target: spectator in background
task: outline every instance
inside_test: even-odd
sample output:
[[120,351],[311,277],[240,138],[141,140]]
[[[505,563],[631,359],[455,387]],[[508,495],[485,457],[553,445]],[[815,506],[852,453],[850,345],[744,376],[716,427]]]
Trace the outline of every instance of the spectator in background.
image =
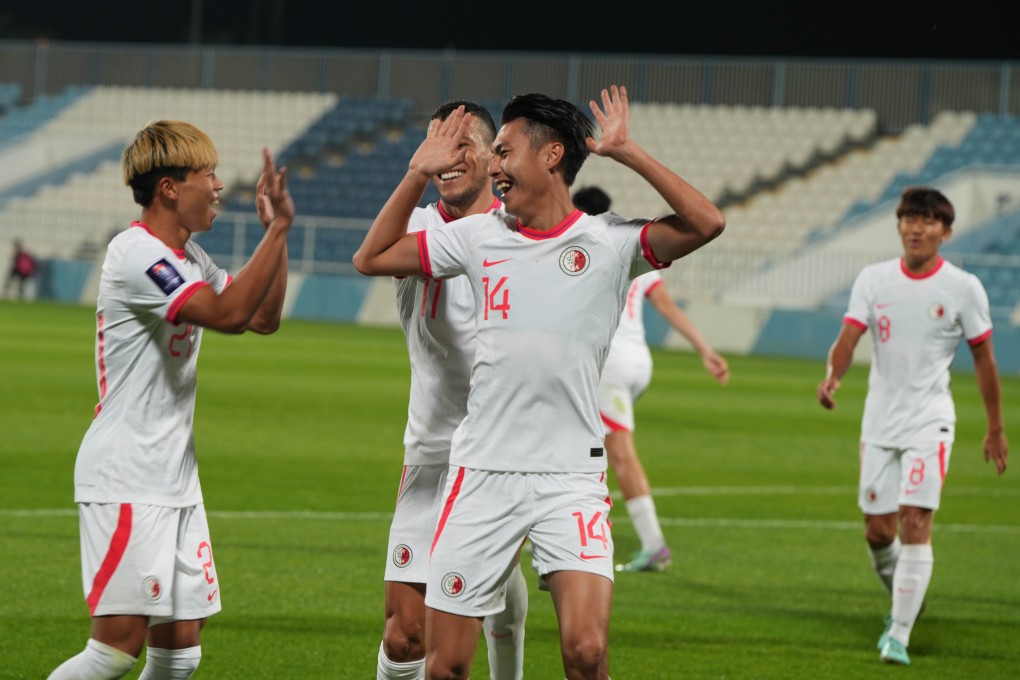
[[1004,429],[988,299],[980,280],[941,258],[939,248],[951,236],[955,210],[944,194],[924,186],[905,189],[896,211],[904,256],[864,267],[854,282],[843,326],[829,353],[826,376],[817,389],[818,400],[827,410],[835,407],[834,395],[851,363],[854,349],[865,331],[871,330],[873,353],[860,436],[859,505],[865,516],[865,534],[874,570],[891,597],[891,610],[877,644],[882,662],[905,665],[911,663],[907,651],[913,626],[922,609],[933,569],[932,522],[939,504],[953,446],[956,415],[950,387],[950,367],[960,340],[966,340],[973,356],[977,382],[985,407],[988,427],[983,444],[985,462],[994,462],[998,475],[1006,470],[1008,447]]
[[[643,319],[643,299],[647,299],[675,330],[688,340],[701,357],[705,369],[724,386],[729,381],[728,363],[712,349],[693,323],[673,301],[659,272],[652,271],[635,278],[628,291],[625,306],[601,375],[598,399],[600,413],[606,429],[605,446],[609,464],[614,473],[625,500],[626,508],[640,540],[641,548],[633,554],[630,561],[616,566],[616,571],[662,571],[669,567],[672,559],[671,552],[665,541],[646,474],[638,456],[634,440],[634,404],[648,386],[652,376],[652,357],[646,340]],[[609,211],[611,199],[600,187],[591,186],[578,189],[572,197],[576,207],[591,215],[598,215]]]
[[17,299],[21,300],[25,299],[26,285],[35,275],[37,270],[37,264],[35,259],[23,246],[21,240],[15,239],[13,243],[13,253],[11,269],[5,283],[4,296],[9,298],[11,285],[17,280]]
[[96,320],[96,373],[99,399],[92,422],[78,450],[74,474],[74,498],[79,510],[83,588],[93,626],[84,650],[55,669],[49,680],[112,679],[128,674],[146,644],[146,661],[139,680],[185,680],[201,662],[200,632],[208,617],[220,611],[220,590],[198,472],[193,433],[197,362],[203,327],[229,333],[273,333],[279,328],[287,278],[286,237],[295,214],[283,169],[278,173],[266,148],[256,204],[265,234],[246,266],[233,279],[190,237],[211,230],[222,185],[215,173],[218,156],[210,137],[192,125],[176,121],[157,121],[140,130],[122,155],[123,174],[142,216],[109,243],[99,286]]

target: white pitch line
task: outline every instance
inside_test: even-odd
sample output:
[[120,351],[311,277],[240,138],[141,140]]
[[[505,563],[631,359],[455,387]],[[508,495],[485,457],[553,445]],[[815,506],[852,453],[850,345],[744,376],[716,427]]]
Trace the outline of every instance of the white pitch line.
[[[706,518],[684,518],[660,517],[660,523],[664,526],[698,528],[712,527],[717,528],[752,529],[814,530],[842,530],[863,531],[863,521],[784,520],[772,519]],[[264,520],[284,519],[318,521],[359,521],[364,522],[389,521],[393,513],[369,512],[356,513],[348,512],[285,511],[213,511],[207,512],[210,517],[219,519]],[[1020,535],[1020,526],[1000,525],[940,524],[936,523],[934,527],[936,533],[947,532],[956,533]],[[39,517],[77,517],[77,509],[0,509],[0,517],[24,518]],[[629,518],[618,514],[612,518],[614,523],[629,524]]]
[[[652,496],[765,496],[796,495],[828,495],[857,497],[857,488],[848,486],[842,487],[758,486],[733,486],[729,487],[668,487],[652,489]],[[1020,489],[994,489],[971,487],[957,487],[947,486],[943,491],[943,496],[950,497],[958,496],[1000,498],[1020,498]],[[616,490],[611,494],[614,499],[620,497],[620,493]]]

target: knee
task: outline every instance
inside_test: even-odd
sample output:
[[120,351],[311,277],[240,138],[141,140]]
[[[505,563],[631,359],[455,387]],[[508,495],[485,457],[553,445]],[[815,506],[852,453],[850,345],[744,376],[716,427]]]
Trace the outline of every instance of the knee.
[[423,627],[420,622],[403,619],[397,616],[392,616],[386,619],[383,638],[383,647],[387,658],[396,663],[405,663],[422,659],[425,654],[423,638]]
[[451,663],[450,660],[441,659],[433,656],[428,658],[426,662],[425,676],[426,680],[466,680],[469,676],[470,664],[460,663],[455,662]]
[[607,665],[607,650],[608,644],[606,639],[595,634],[575,639],[565,640],[562,646],[563,661],[565,669],[578,672],[584,677],[596,678],[602,677],[601,672]]

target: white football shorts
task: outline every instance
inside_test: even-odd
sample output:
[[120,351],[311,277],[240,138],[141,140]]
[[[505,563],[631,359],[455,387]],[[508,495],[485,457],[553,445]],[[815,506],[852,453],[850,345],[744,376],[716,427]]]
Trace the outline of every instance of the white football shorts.
[[953,444],[952,440],[933,441],[929,446],[902,448],[884,447],[862,442],[860,448],[859,506],[865,514],[876,515],[896,513],[901,505],[937,510],[940,504],[941,492],[948,469]]
[[589,572],[613,580],[613,544],[609,516],[611,505],[604,472],[586,473],[524,473],[478,470],[450,466],[443,505],[432,545],[426,592],[426,606],[462,616],[484,616],[502,611],[505,607],[506,583],[525,537],[532,541],[533,566],[540,576],[566,570]]
[[120,615],[148,616],[150,626],[171,621],[202,619],[221,611],[219,584],[215,569],[204,504],[182,508],[172,508],[142,504],[82,503],[79,507],[83,587],[91,616]]
[[426,583],[429,549],[434,535],[444,488],[449,468],[448,464],[422,466],[404,466],[394,514],[390,529],[385,577],[386,581],[417,583]]
[[598,407],[606,429],[606,433],[624,430],[631,432],[635,430],[634,404],[648,386],[651,378],[652,367],[646,356],[636,355],[630,358],[619,359],[618,355],[610,354],[602,373],[598,391]]

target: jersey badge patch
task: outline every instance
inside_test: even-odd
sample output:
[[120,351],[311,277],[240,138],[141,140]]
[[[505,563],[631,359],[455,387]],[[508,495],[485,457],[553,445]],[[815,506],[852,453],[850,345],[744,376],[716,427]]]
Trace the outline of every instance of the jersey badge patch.
[[165,259],[161,258],[147,269],[146,273],[160,289],[167,297],[184,283],[184,279],[173,266]]
[[460,596],[463,592],[465,588],[465,582],[463,576],[455,572],[450,572],[443,577],[442,582],[442,589],[447,596],[453,598]]
[[412,561],[413,557],[412,549],[404,543],[396,546],[392,554],[392,560],[394,565],[399,568],[404,568]]
[[944,317],[945,312],[944,308],[942,304],[936,302],[932,304],[929,308],[929,315],[934,319],[938,320]]
[[570,276],[576,276],[582,274],[588,269],[590,262],[590,258],[588,253],[584,249],[577,246],[572,246],[565,249],[561,254],[559,260],[560,267],[563,272]]

